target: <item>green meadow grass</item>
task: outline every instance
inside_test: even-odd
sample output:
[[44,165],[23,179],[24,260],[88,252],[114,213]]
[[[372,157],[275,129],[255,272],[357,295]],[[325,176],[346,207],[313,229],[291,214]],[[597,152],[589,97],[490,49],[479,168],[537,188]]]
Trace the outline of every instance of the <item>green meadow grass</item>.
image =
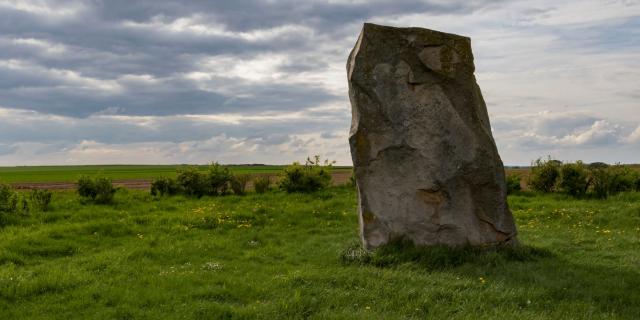
[[196,199],[177,197],[155,199],[142,192],[119,190],[114,205],[82,204],[72,192],[55,193],[52,210],[8,219],[9,224],[0,229],[0,319],[402,319],[637,319],[640,314],[640,193],[619,195],[606,200],[575,200],[558,195],[518,195],[508,198],[520,230],[521,248],[508,250],[451,250],[442,248],[420,249],[398,243],[370,254],[357,248],[356,193],[349,187],[335,187],[312,195],[273,193]]
[[[74,182],[82,175],[101,175],[115,180],[138,179],[149,179],[161,176],[171,177],[175,177],[176,171],[182,165],[83,165],[79,166],[35,166],[13,167],[0,167],[0,182],[9,183],[52,182]],[[271,173],[276,174],[282,171],[285,166],[271,165],[259,165],[253,166],[245,165],[229,166],[233,173]],[[335,167],[335,170],[350,170],[350,167]],[[208,166],[196,166],[204,171]]]

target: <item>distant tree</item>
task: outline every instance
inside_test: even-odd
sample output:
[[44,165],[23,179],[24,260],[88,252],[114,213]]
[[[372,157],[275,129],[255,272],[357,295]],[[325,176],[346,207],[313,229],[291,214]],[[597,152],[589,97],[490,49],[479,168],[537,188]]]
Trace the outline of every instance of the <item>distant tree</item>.
[[610,166],[606,163],[602,162],[593,162],[587,165],[589,166],[586,166],[590,169],[601,169],[609,167]]

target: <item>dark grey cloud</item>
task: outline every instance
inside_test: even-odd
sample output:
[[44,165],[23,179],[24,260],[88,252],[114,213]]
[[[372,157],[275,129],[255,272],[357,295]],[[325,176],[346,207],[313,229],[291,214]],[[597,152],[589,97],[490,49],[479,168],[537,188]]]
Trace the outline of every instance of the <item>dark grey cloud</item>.
[[11,154],[17,150],[18,149],[16,146],[12,145],[4,144],[0,143],[0,156],[5,155]]
[[155,16],[163,16],[169,18],[176,18],[195,13],[200,13],[222,23],[232,30],[245,31],[249,30],[269,28],[283,24],[307,24],[319,27],[331,27],[329,28],[318,28],[320,32],[333,29],[338,25],[360,21],[375,16],[402,14],[417,12],[446,13],[468,13],[495,1],[418,1],[412,0],[349,2],[299,1],[292,0],[272,1],[260,1],[256,0],[238,1],[137,1],[133,3],[126,0],[107,0],[97,2],[94,14],[108,21],[130,20],[140,22],[146,21]]
[[[77,117],[84,117],[111,107],[118,107],[124,114],[141,115],[166,115],[191,113],[258,112],[262,110],[303,110],[332,100],[344,103],[344,98],[314,85],[294,83],[247,82],[232,76],[222,81],[236,84],[236,92],[220,92],[214,87],[204,91],[182,76],[201,69],[201,60],[208,57],[233,56],[239,65],[263,53],[280,54],[287,57],[276,69],[280,72],[294,75],[300,72],[321,72],[329,67],[323,56],[322,47],[347,36],[355,39],[358,25],[372,17],[419,12],[468,13],[492,2],[474,1],[383,1],[347,3],[329,3],[321,1],[105,1],[49,1],[33,4],[45,6],[35,11],[19,7],[0,6],[0,42],[4,50],[0,50],[0,61],[18,60],[24,68],[3,69],[0,63],[0,95],[2,106]],[[163,81],[142,89],[119,80],[125,75],[148,75]],[[64,72],[72,72],[90,81],[102,81],[120,88],[111,91],[99,86],[83,87],[81,79],[70,84],[65,77]]]

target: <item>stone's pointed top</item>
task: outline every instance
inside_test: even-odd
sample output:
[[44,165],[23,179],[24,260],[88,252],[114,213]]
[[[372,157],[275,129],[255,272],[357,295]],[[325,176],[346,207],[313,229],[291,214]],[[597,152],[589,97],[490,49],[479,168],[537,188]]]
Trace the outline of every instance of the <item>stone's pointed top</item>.
[[472,40],[468,37],[459,35],[430,29],[426,28],[416,27],[400,27],[388,26],[365,22],[363,25],[362,32],[383,32],[404,33],[427,33],[438,34],[442,37],[460,38],[468,41]]

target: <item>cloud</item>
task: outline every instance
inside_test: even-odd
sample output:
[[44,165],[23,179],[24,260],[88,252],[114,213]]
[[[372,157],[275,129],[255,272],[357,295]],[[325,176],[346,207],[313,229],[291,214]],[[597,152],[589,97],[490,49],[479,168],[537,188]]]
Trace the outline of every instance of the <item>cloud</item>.
[[31,165],[54,164],[60,165],[81,163],[86,164],[133,164],[137,163],[150,164],[172,164],[185,163],[204,164],[216,161],[225,164],[250,163],[281,164],[296,160],[303,161],[307,155],[317,154],[325,158],[334,159],[344,163],[350,160],[340,152],[345,148],[345,144],[319,139],[314,135],[303,135],[284,138],[279,137],[252,139],[234,138],[221,134],[207,139],[178,142],[139,142],[123,144],[103,143],[92,140],[84,140],[77,142],[63,144],[59,143],[53,144],[26,142],[14,144],[9,152],[3,152],[4,147],[0,144],[0,164],[7,164],[14,163],[19,160],[21,165]]
[[37,112],[0,108],[0,135],[5,143],[30,142],[76,142],[85,140],[111,144],[120,144],[144,142],[181,142],[193,140],[203,140],[223,134],[229,137],[241,139],[250,139],[257,143],[275,144],[288,141],[290,136],[297,134],[305,134],[332,129],[338,131],[348,125],[345,121],[332,114],[309,116],[302,112],[283,114],[273,114],[265,113],[248,116],[239,114],[199,115],[154,116],[134,116],[111,114],[117,109],[108,109],[83,119],[43,114]]
[[[494,136],[502,153],[511,155],[519,160],[514,164],[525,164],[535,158],[548,155],[567,160],[575,160],[619,162],[633,162],[632,158],[640,155],[640,122],[628,121],[616,121],[602,118],[588,112],[555,112],[546,111],[538,113],[513,116],[494,117],[493,122]],[[625,154],[629,156],[628,160],[621,160]]]
[[0,156],[7,155],[14,153],[17,149],[17,147],[13,145],[4,144],[0,144]]
[[631,138],[635,134],[633,130],[637,124],[632,122],[614,122],[586,112],[555,112],[546,111],[538,113],[522,115],[514,117],[507,116],[494,119],[493,126],[495,134],[499,139],[511,141],[514,146],[538,148],[555,147],[580,148],[587,147],[604,147],[617,144],[622,145],[635,141]]
[[[208,151],[220,157],[248,159],[259,149],[265,158],[281,163],[303,158],[318,148],[348,164],[350,158],[346,139],[350,118],[344,62],[364,21],[401,26],[418,26],[466,35],[472,37],[478,80],[486,99],[498,145],[506,163],[525,163],[542,153],[561,152],[560,147],[595,161],[604,154],[619,156],[618,161],[631,161],[639,155],[634,150],[617,153],[622,147],[638,143],[640,115],[637,111],[640,59],[640,4],[633,1],[503,1],[487,0],[365,1],[353,0],[305,1],[236,1],[118,0],[76,1],[49,0],[27,1],[0,0],[0,127],[0,164],[20,163],[34,155],[62,163],[96,161],[102,151],[105,161],[127,159],[134,161],[202,161]],[[81,149],[94,151],[95,159]],[[147,148],[136,157],[136,148]]]
[[625,138],[625,142],[629,144],[633,144],[640,145],[640,125],[638,125],[638,126],[629,136]]

